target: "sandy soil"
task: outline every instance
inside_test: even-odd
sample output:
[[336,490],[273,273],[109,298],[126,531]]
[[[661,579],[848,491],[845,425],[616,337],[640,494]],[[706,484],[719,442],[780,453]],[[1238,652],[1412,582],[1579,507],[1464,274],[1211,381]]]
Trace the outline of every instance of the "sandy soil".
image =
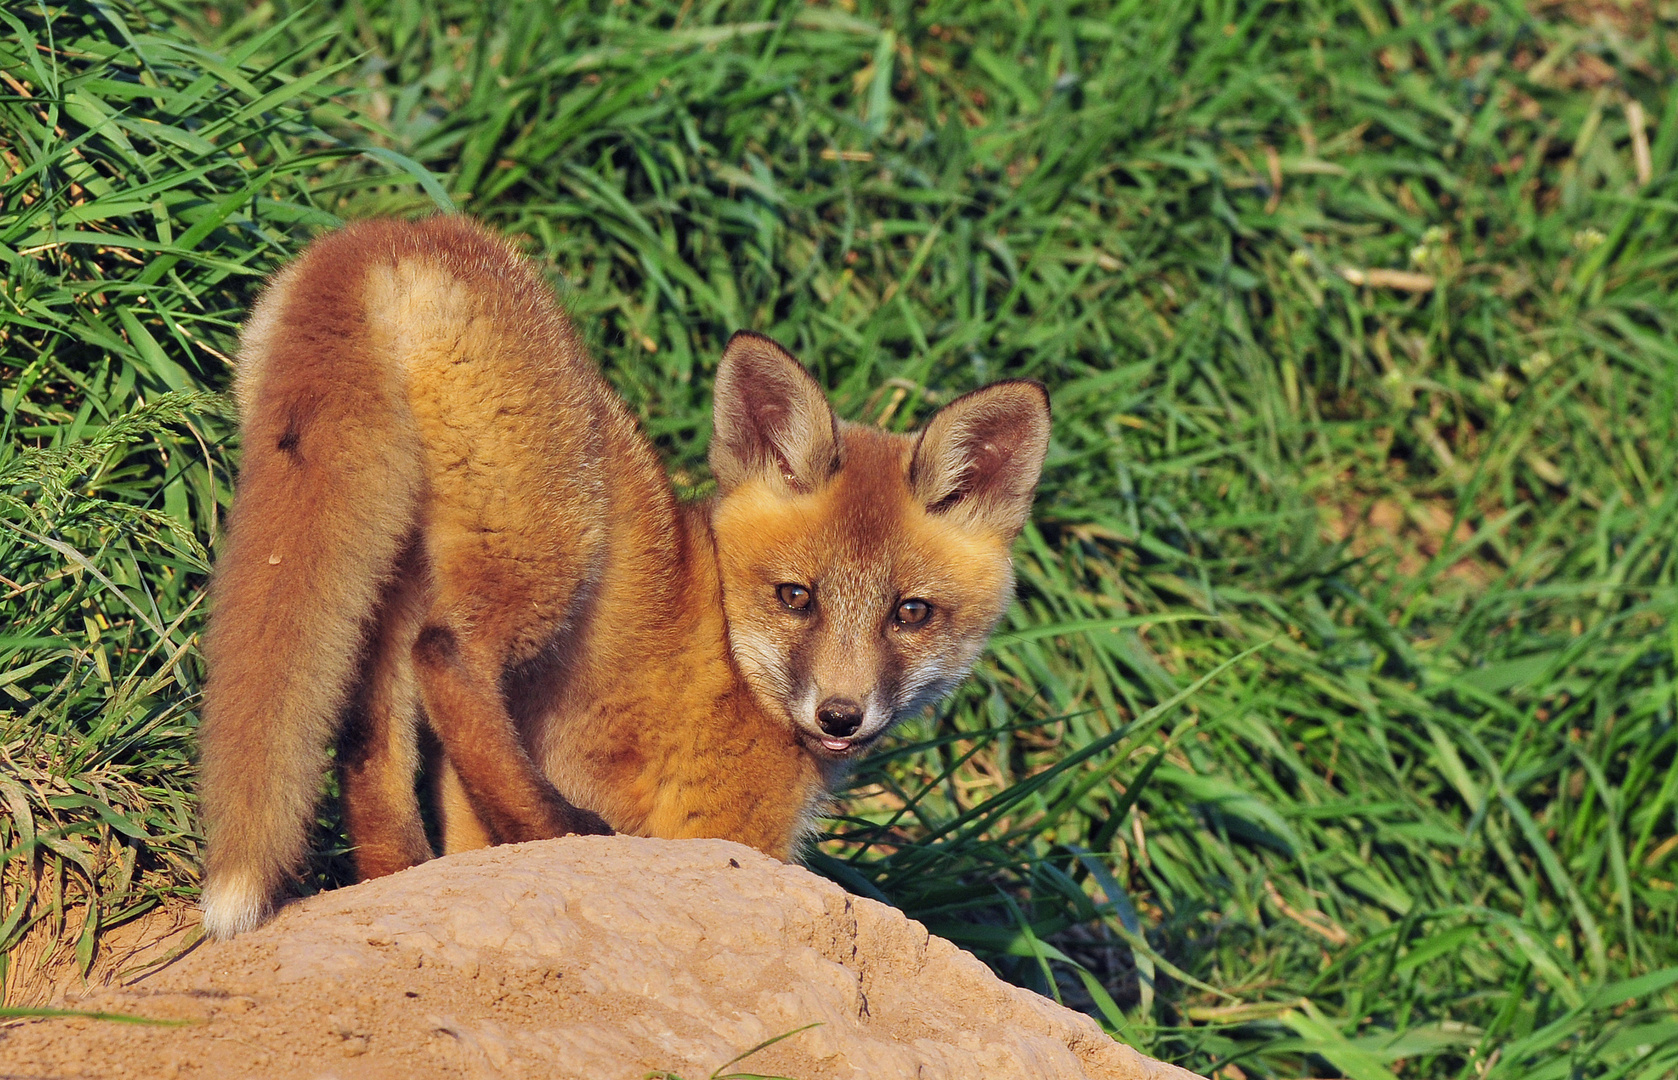
[[659,1070],[698,1080],[763,1040],[816,1023],[740,1063],[739,1070],[797,1078],[1090,1078],[1188,1080],[1193,1074],[1151,1061],[1106,1037],[1088,1018],[998,980],[978,961],[887,906],[850,896],[832,883],[729,842],[586,837],[471,852],[291,905],[269,926],[231,942],[205,945],[136,982],[65,999],[67,1007],[178,1022],[170,1026],[77,1018],[14,1022],[0,1030],[0,1075],[7,1077],[185,1077],[346,1078],[517,1077],[638,1078]]

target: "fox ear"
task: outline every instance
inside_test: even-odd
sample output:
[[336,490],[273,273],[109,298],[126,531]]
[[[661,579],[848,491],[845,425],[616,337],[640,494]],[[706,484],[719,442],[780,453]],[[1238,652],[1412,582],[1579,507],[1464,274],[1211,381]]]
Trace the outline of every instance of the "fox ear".
[[1049,401],[1044,387],[1035,381],[1013,380],[990,385],[960,397],[939,411],[921,434],[911,460],[909,480],[912,491],[931,513],[956,515],[972,523],[1012,538],[1025,525],[1046,453],[1050,428]]
[[722,494],[753,478],[765,478],[775,485],[796,492],[810,492],[824,483],[838,467],[839,444],[837,421],[821,387],[798,361],[768,337],[743,331],[732,336],[721,358],[714,386],[713,433],[708,458]]

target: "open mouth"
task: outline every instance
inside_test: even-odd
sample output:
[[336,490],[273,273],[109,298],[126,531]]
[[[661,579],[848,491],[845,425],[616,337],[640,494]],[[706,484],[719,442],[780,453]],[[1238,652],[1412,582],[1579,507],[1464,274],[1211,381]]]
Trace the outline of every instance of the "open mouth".
[[841,737],[801,730],[800,734],[810,748],[822,755],[835,758],[855,756],[866,750],[875,739],[855,736]]

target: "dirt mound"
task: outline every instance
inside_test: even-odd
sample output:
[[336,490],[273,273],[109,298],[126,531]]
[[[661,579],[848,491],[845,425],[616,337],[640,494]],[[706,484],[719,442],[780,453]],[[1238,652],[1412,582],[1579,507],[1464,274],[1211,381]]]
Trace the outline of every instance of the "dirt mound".
[[753,1055],[737,1070],[799,1078],[972,1078],[1083,1077],[1188,1080],[1193,1074],[1152,1061],[1110,1040],[1087,1018],[996,979],[981,963],[887,906],[851,896],[823,879],[729,842],[587,837],[476,851],[294,904],[263,930],[198,950],[140,983],[67,1001],[68,1007],[183,1022],[174,1027],[64,1018],[18,1023],[0,1031],[0,1074],[10,1077],[202,1077],[329,1078],[523,1077],[638,1078],[655,1069],[699,1080],[762,1040],[817,1023]]

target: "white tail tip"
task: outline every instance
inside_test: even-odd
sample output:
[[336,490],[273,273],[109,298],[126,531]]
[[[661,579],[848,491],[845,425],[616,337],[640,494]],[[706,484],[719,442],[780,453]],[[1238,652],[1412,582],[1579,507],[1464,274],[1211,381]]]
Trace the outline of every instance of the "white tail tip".
[[247,874],[222,874],[205,882],[201,901],[202,923],[206,934],[213,939],[224,940],[257,927],[267,920],[271,913],[268,891]]

